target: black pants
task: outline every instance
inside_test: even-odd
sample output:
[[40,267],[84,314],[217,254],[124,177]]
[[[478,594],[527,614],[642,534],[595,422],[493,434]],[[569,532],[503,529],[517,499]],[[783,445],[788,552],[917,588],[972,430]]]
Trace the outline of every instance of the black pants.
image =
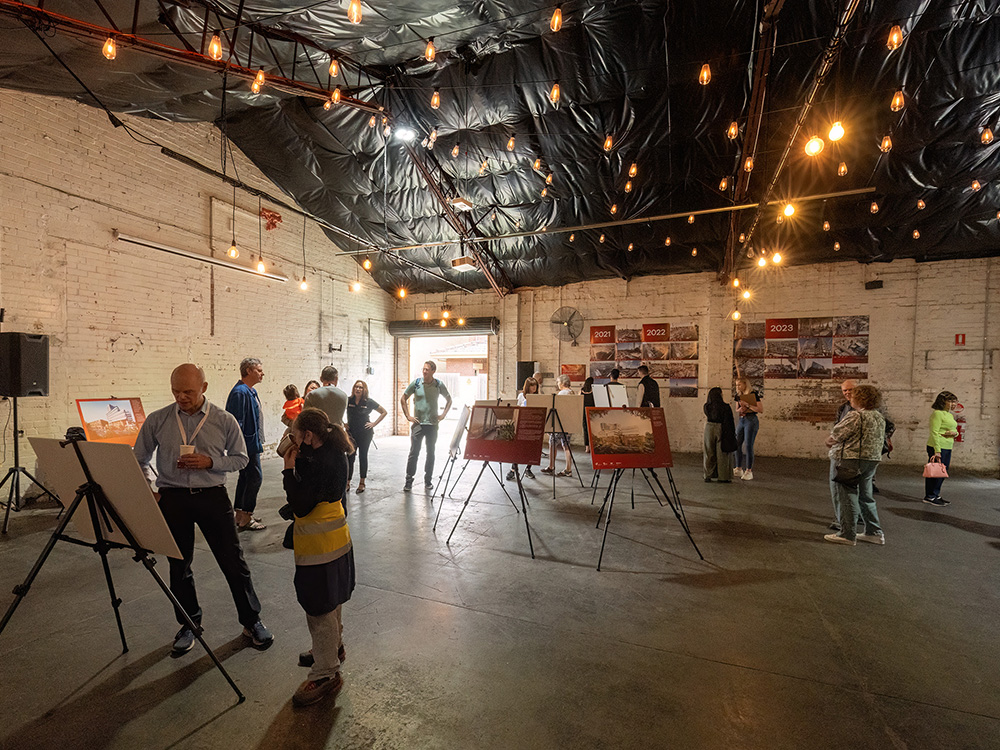
[[[930,499],[940,496],[940,492],[945,478],[925,478],[925,498]],[[946,469],[950,467],[951,449],[940,449],[941,462],[945,465]],[[935,452],[934,448],[930,446],[926,446],[929,461],[932,458]]]
[[240,471],[235,492],[234,505],[236,509],[251,513],[255,510],[258,493],[262,483],[261,454],[250,452],[247,467]]
[[408,457],[406,471],[406,479],[409,483],[415,475],[422,440],[426,445],[424,471],[425,483],[432,483],[435,457],[435,446],[438,434],[438,424],[411,424],[411,445]]
[[354,471],[355,459],[357,457],[359,464],[359,476],[361,480],[365,480],[367,475],[368,465],[368,453],[370,445],[373,439],[373,430],[368,430],[362,429],[360,433],[350,432],[350,435],[356,446],[356,451],[349,456],[349,464],[348,483],[352,480]]
[[[202,612],[198,602],[191,565],[193,559],[195,535],[194,524],[198,525],[228,583],[237,610],[240,623],[247,627],[258,621],[261,607],[253,586],[249,569],[245,561],[236,530],[233,510],[225,486],[193,490],[161,487],[159,507],[183,557],[182,561],[169,557],[170,589],[194,622],[200,624]],[[177,623],[184,624],[182,615],[176,611]]]

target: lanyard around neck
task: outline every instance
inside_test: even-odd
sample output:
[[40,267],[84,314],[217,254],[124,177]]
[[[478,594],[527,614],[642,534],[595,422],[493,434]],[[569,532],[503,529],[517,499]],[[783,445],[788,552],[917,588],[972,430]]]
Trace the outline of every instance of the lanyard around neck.
[[178,427],[181,437],[181,441],[183,445],[192,444],[195,438],[206,421],[209,415],[210,409],[210,403],[205,400],[205,413],[192,434],[190,438],[190,443],[180,417],[179,413],[175,412]]

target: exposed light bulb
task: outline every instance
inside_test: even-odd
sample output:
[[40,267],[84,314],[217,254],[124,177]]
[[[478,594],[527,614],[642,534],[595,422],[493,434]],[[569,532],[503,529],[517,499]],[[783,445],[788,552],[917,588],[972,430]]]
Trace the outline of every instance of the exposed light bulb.
[[450,318],[450,311],[446,309],[442,311],[442,317],[446,319]]
[[254,94],[259,94],[265,82],[265,75],[262,69],[258,71],[252,84],[251,85],[251,89]]
[[973,191],[978,191],[981,189],[981,185],[979,181],[974,179],[971,185]]
[[825,143],[821,137],[814,135],[807,140],[805,147],[805,153],[810,156],[815,156],[824,151]]
[[371,115],[369,119],[369,123],[368,124],[369,128],[374,128],[377,122],[376,116],[375,115]]
[[848,175],[848,168],[845,162],[840,162],[838,169],[838,175],[842,177]]
[[553,181],[553,175],[554,174],[550,173],[546,176],[545,180],[546,184],[551,185]]
[[776,217],[776,223],[780,225],[781,224],[783,224],[785,218],[783,214],[779,213]]
[[746,290],[742,293],[742,297],[745,299],[750,299],[752,293],[748,290]]
[[332,108],[333,102],[332,98],[330,99],[326,99],[324,102],[323,106],[324,110],[329,110]]
[[689,224],[693,224],[695,221],[695,216],[692,214],[688,216],[687,221]]
[[879,206],[878,206],[877,202],[873,201],[870,206],[870,212],[873,214],[877,214],[879,210]]
[[549,98],[551,103],[555,106],[559,103],[561,95],[560,84],[557,82],[553,84],[553,85],[549,93]]
[[459,324],[457,325],[464,326],[465,324],[465,319],[460,317],[457,322]]
[[692,257],[696,257],[698,252],[696,247],[693,247],[691,253]]
[[540,171],[541,167],[541,162],[540,158],[536,158],[533,163],[533,169],[537,171]]
[[513,151],[515,147],[515,136],[513,133],[508,140],[506,147],[508,151]]
[[430,315],[429,311],[424,310],[422,314],[422,318],[425,320],[429,320]]
[[431,98],[431,105],[432,109],[438,109],[440,106],[440,95],[439,90],[436,89],[433,94]]
[[984,145],[988,145],[994,140],[994,136],[992,131],[989,127],[985,127],[981,134],[981,143]]
[[720,181],[719,186],[719,190],[723,192],[727,190],[728,184],[728,177],[723,177]]
[[258,261],[256,265],[256,269],[258,273],[265,273],[266,267],[262,257],[259,256]]
[[220,34],[217,30],[213,36],[209,46],[209,54],[210,58],[216,61],[220,61],[223,55]]
[[605,238],[606,240],[605,234],[602,233],[599,238],[599,242],[603,244],[605,242]]
[[488,159],[484,159],[480,166],[479,171],[479,176],[484,176],[486,172],[488,164]]
[[234,240],[234,242],[229,248],[227,252],[228,257],[232,259],[237,259],[239,256],[239,250]]
[[894,25],[890,30],[887,41],[887,48],[890,50],[894,50],[900,47],[904,36],[903,35],[900,25]]
[[360,281],[356,281],[352,283],[351,287],[352,291],[356,292],[360,292],[362,288],[362,285]]
[[779,252],[775,252],[772,256],[772,263],[776,264],[780,264],[782,260],[782,256]]
[[698,80],[701,85],[707,85],[711,80],[711,71],[709,63],[705,63],[702,67],[698,76]]
[[629,252],[632,252],[634,247],[633,243],[630,242],[627,248],[628,253]]
[[904,96],[902,90],[897,90],[892,98],[890,106],[891,111],[897,112],[903,109],[904,105]]
[[370,259],[366,257],[362,264],[363,267],[366,271],[371,269],[372,267],[372,263]]
[[845,131],[841,121],[836,121],[832,125],[828,134],[829,140],[834,141],[838,141],[844,137]]
[[329,75],[333,78],[338,77],[339,73],[339,61],[335,57],[331,57],[329,68]]
[[356,24],[360,24],[362,20],[362,8],[360,0],[350,0],[348,11],[348,17],[351,23]]
[[727,131],[727,137],[731,140],[735,140],[739,133],[739,128],[737,122],[733,121],[730,125]]
[[546,197],[548,193],[548,189],[547,187],[543,187],[541,191],[541,197]]
[[926,202],[922,199],[918,199],[916,206],[918,210],[923,210],[926,206]]
[[831,227],[829,221],[824,221],[823,224],[823,231],[829,232]]
[[795,209],[793,204],[789,203],[784,207],[783,212],[786,217],[791,217],[795,213]]
[[612,148],[613,144],[612,135],[607,135],[604,142],[603,147],[606,152],[609,152]]
[[880,150],[885,153],[887,153],[891,150],[892,146],[892,141],[890,136],[886,135],[882,140],[880,146]]
[[738,277],[734,277],[732,281],[732,286],[735,287],[739,287],[740,285],[740,281]]
[[451,154],[453,158],[457,157],[459,155],[460,151],[460,144],[456,143],[451,151]]
[[841,247],[839,241],[836,241],[833,246],[834,251],[839,251]]
[[103,55],[109,60],[114,60],[116,57],[116,47],[115,40],[109,36],[103,46],[102,51]]
[[736,321],[740,320],[741,316],[741,314],[738,310],[734,310],[731,316],[734,321]]
[[767,261],[765,257],[763,255],[758,259],[757,264],[760,267],[764,267],[767,265]]
[[616,203],[611,206],[610,213],[614,216],[617,212],[618,208]]
[[425,50],[424,56],[427,61],[430,62],[434,61],[436,54],[436,49],[434,43],[434,39],[432,36],[428,41]]
[[918,239],[920,238],[920,234],[919,230],[914,229],[912,235],[913,239]]
[[552,32],[557,32],[561,29],[563,20],[561,5],[557,5],[551,17],[549,26]]
[[303,276],[299,285],[300,290],[305,291],[309,290],[308,289],[308,284],[305,276]]
[[665,246],[670,246],[672,241],[670,236],[669,238],[669,236],[665,238],[664,243]]
[[576,241],[575,240],[575,233],[571,233],[569,237],[569,241],[572,242]]
[[752,156],[748,156],[744,163],[744,170],[747,172],[752,172],[754,165],[754,160]]
[[631,180],[630,180],[625,183],[624,190],[625,193],[630,193],[632,189],[632,184]]
[[629,177],[634,178],[637,174],[637,163],[633,162],[630,167],[628,173]]
[[405,288],[400,288],[397,293],[398,297],[402,299],[406,297],[407,293]]
[[440,327],[444,328],[447,327],[447,320],[443,319],[439,322]]

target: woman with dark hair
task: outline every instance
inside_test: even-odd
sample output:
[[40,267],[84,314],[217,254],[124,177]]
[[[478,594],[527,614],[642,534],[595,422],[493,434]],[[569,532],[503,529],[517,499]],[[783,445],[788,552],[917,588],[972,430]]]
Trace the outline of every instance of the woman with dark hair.
[[[517,406],[524,407],[528,406],[526,395],[534,394],[538,394],[540,390],[539,382],[533,377],[529,377],[524,381],[522,389],[517,398]],[[519,468],[517,464],[513,464],[506,476],[507,481],[513,481]],[[535,478],[530,465],[525,467],[524,476],[530,478]]]
[[[368,451],[374,436],[374,429],[387,415],[386,409],[370,398],[367,383],[359,379],[354,385],[346,409],[348,432],[356,447],[359,460],[359,474],[360,480],[356,491],[359,495],[364,492],[368,466]],[[352,452],[349,458],[347,489],[349,491],[354,469],[355,456]],[[370,421],[370,415],[373,410],[378,412],[379,416],[375,421]]]
[[[879,411],[881,396],[877,389],[869,385],[858,385],[852,389],[849,397],[851,409],[834,427],[825,444],[830,448],[829,457],[841,463],[841,470],[852,468],[857,463],[857,475],[854,481],[843,482],[834,480],[837,492],[838,515],[841,525],[841,532],[823,536],[826,541],[854,546],[858,540],[881,545],[885,543],[873,496],[873,480],[881,459],[885,432],[885,419]],[[857,534],[856,530],[859,514],[864,522],[864,534]]]
[[[957,421],[951,412],[959,398],[949,391],[941,391],[932,404],[932,413],[930,421],[930,431],[926,447],[929,462],[942,462],[947,470],[949,466],[954,440],[958,436]],[[940,496],[944,478],[926,477],[925,482],[925,494],[922,502],[941,507],[951,504]]]
[[585,452],[590,453],[590,443],[589,428],[587,420],[586,411],[587,407],[594,407],[595,403],[593,389],[594,377],[589,377],[585,379],[581,392],[584,398],[583,404],[584,408],[583,429],[584,436]]
[[303,399],[307,396],[314,390],[322,386],[318,381],[314,380],[310,380],[306,385],[304,389],[303,395]]
[[731,483],[731,457],[737,446],[735,427],[732,409],[724,399],[721,387],[712,387],[709,392],[707,400],[703,408],[707,419],[704,435],[703,454],[704,478],[707,483],[716,478],[723,483]]
[[307,680],[293,693],[293,704],[297,706],[309,705],[339,691],[343,683],[340,668],[345,655],[342,639],[341,606],[350,598],[355,586],[355,566],[351,539],[342,502],[347,480],[347,455],[354,450],[342,426],[332,425],[324,412],[315,408],[305,408],[290,427],[293,445],[284,455],[283,485],[294,516],[292,539],[296,565],[294,583],[298,601],[305,611],[312,642],[311,651],[300,654],[299,665],[311,667]]

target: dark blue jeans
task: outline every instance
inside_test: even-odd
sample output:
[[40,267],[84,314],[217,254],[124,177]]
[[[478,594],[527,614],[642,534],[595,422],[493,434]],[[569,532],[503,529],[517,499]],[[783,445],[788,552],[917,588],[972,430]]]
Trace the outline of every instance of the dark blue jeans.
[[411,445],[408,457],[406,471],[406,481],[411,482],[416,474],[417,464],[422,441],[425,441],[425,458],[424,469],[425,483],[432,483],[435,457],[435,446],[438,434],[438,424],[411,424]]
[[[943,484],[944,478],[925,478],[925,499],[931,499],[940,496],[940,492]],[[947,469],[950,465],[950,461],[952,449],[941,449],[940,454],[941,460]],[[932,458],[935,452],[933,447],[926,446],[929,459]]]
[[759,420],[755,413],[740,417],[736,432],[738,446],[736,453],[736,467],[752,470],[754,459],[754,442],[759,429]]
[[258,493],[262,483],[261,454],[251,452],[249,456],[249,460],[247,466],[239,472],[233,505],[235,509],[251,513],[255,510]]
[[354,471],[355,459],[357,457],[359,464],[360,479],[365,481],[368,470],[368,452],[374,435],[373,430],[362,430],[358,433],[351,432],[350,434],[356,446],[356,451],[349,456],[349,464],[348,483],[352,480]]

